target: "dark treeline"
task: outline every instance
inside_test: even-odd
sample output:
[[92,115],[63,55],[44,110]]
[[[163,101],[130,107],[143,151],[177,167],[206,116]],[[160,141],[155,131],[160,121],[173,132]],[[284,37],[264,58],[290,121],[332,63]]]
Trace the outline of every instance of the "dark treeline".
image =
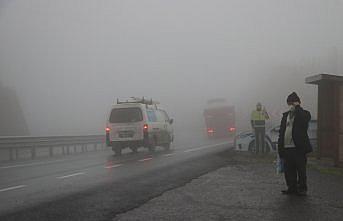
[[21,107],[17,95],[13,89],[3,86],[0,81],[0,123],[1,121],[0,128],[0,136],[18,136],[29,135],[28,127]]

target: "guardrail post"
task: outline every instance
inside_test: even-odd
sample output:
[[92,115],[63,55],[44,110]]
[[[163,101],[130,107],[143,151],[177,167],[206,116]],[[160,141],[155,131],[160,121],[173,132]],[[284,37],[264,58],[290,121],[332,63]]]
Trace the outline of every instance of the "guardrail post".
[[11,148],[9,148],[9,160],[11,161],[15,160],[13,158],[13,149]]
[[16,155],[15,160],[19,159],[19,151],[17,147],[15,150],[15,157]]
[[[40,156],[46,153],[45,157],[54,157],[58,152],[54,153],[54,148],[62,148],[61,154],[65,155],[70,154],[91,151],[96,151],[105,149],[108,146],[103,142],[106,138],[102,135],[90,135],[86,136],[73,136],[31,137],[0,137],[0,147],[7,151],[8,151],[6,159],[12,161],[18,160],[22,157],[29,157],[29,159],[35,159]],[[39,150],[44,149],[43,154]],[[60,153],[60,150],[57,151]]]
[[35,147],[31,147],[31,158],[34,159],[36,158],[36,152]]
[[53,146],[50,146],[49,149],[49,156],[52,157],[53,157]]

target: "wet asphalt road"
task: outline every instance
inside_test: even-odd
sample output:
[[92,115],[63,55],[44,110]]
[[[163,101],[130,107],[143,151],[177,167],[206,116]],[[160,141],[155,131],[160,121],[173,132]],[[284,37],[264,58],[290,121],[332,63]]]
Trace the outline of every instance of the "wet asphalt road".
[[222,140],[220,141],[209,141],[191,146],[176,146],[170,151],[159,150],[152,154],[146,151],[135,154],[127,153],[120,157],[114,157],[111,151],[102,151],[67,157],[38,161],[18,162],[10,164],[0,164],[0,220],[110,220],[116,215],[137,207],[168,190],[181,186],[199,176],[222,166],[228,163],[228,158],[222,155],[232,147],[232,142]]

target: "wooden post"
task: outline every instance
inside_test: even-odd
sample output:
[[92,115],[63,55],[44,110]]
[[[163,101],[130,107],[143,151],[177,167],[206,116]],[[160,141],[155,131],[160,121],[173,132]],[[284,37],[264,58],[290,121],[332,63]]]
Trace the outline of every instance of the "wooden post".
[[318,85],[318,126],[317,135],[318,153],[317,157],[329,157],[335,160],[335,166],[343,166],[343,78],[342,76],[326,74],[320,74],[306,78],[306,83]]
[[336,140],[336,154],[335,165],[339,167],[343,167],[343,83],[341,83],[336,85],[336,120],[336,132],[335,136]]
[[317,121],[317,151],[316,155],[317,159],[320,159],[321,157],[321,153],[322,149],[321,144],[321,131],[322,125],[321,127],[322,111],[320,110],[324,109],[322,107],[322,101],[321,103],[322,96],[322,92],[323,88],[322,88],[321,84],[318,84],[318,100],[317,104],[318,108]]

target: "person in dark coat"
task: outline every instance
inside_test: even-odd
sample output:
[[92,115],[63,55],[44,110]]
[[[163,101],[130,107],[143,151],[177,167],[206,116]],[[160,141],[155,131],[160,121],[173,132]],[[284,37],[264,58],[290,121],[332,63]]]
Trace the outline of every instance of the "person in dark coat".
[[291,194],[306,195],[307,191],[307,186],[306,165],[307,159],[306,154],[312,152],[312,148],[307,131],[308,131],[309,122],[311,119],[311,114],[300,106],[301,102],[297,94],[294,92],[287,97],[287,103],[290,108],[287,112],[283,113],[279,134],[278,145],[278,153],[280,157],[284,162],[285,178],[288,189],[281,192],[284,194]]

